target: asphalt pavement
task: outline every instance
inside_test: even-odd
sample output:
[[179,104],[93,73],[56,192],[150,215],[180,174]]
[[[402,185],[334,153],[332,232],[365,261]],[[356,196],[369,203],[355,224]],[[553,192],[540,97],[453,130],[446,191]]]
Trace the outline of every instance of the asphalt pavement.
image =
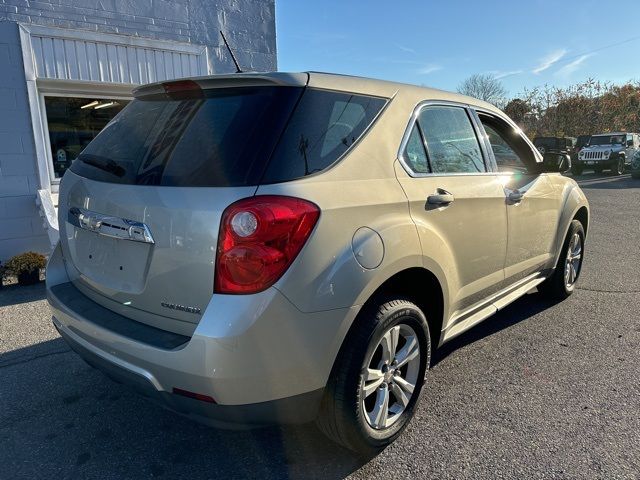
[[399,440],[373,459],[359,459],[327,440],[313,425],[291,428],[271,428],[248,431],[223,431],[201,426],[152,404],[89,367],[68,348],[52,327],[42,285],[0,289],[0,478],[225,478],[322,478],[327,479],[422,478],[445,479],[507,478],[640,479],[640,180],[587,173],[578,179],[590,200],[592,215],[583,273],[576,293],[566,301],[555,305],[542,301],[537,294],[530,294],[436,352],[416,417]]

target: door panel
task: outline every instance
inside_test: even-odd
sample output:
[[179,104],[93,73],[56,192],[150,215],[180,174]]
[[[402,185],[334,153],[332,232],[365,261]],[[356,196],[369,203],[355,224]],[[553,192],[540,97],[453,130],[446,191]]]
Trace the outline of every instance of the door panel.
[[[451,314],[470,306],[498,290],[504,278],[503,269],[507,244],[507,223],[504,192],[500,177],[493,174],[410,177],[398,166],[398,179],[408,197],[411,215],[416,224],[424,256],[431,256],[430,244],[443,243],[448,248],[450,265],[445,265],[450,283]],[[453,195],[453,201],[447,205],[432,205],[428,203],[428,198],[439,193],[439,188]]]
[[415,122],[410,128],[400,158],[405,168],[396,167],[397,177],[408,197],[411,216],[416,224],[424,256],[432,259],[444,267],[448,283],[450,307],[449,318],[453,318],[461,311],[477,303],[498,290],[503,282],[507,235],[507,221],[504,191],[499,174],[488,172],[489,158],[484,144],[479,141],[475,121],[466,107],[453,104],[424,104],[418,111]]
[[[508,244],[505,265],[505,283],[510,284],[544,268],[553,257],[551,252],[557,228],[559,206],[557,194],[547,175],[505,175],[503,178],[507,200],[508,238]],[[521,196],[521,201],[509,201],[510,194],[516,190]]]
[[557,229],[559,206],[559,196],[547,174],[540,174],[537,154],[518,128],[503,118],[484,112],[479,112],[479,119],[485,132],[485,139],[496,161],[497,168],[500,173],[506,199],[508,234],[507,251],[504,267],[505,285],[509,285],[531,274],[546,268],[552,256],[551,252]]

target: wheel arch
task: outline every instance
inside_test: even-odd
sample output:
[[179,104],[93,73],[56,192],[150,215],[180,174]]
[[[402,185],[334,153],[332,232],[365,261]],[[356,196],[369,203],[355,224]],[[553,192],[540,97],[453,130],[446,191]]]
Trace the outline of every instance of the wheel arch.
[[356,326],[361,319],[363,312],[367,311],[372,304],[392,298],[404,298],[416,304],[423,312],[427,318],[433,348],[437,348],[440,344],[445,313],[446,292],[436,274],[426,268],[419,267],[410,267],[399,271],[390,276],[375,289],[362,304],[355,318],[344,337],[340,348],[346,344]]
[[585,240],[587,238],[590,217],[590,213],[588,203],[584,194],[578,187],[572,189],[567,197],[560,221],[555,243],[555,254],[553,264],[554,268],[557,263],[561,253],[561,248],[567,235],[568,231],[573,220],[578,220],[582,223],[585,233]]
[[586,235],[588,230],[589,220],[589,214],[588,210],[586,206],[581,206],[578,210],[573,217],[573,219],[580,221],[583,226],[585,233],[585,237]]

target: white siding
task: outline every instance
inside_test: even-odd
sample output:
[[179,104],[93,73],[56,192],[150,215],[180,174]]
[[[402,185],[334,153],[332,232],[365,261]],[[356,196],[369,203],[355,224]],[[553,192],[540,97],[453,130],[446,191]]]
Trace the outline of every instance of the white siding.
[[116,44],[85,40],[32,35],[31,39],[34,57],[35,74],[37,78],[96,81],[112,83],[138,84],[184,77],[206,75],[207,71],[206,56],[203,49],[203,53],[194,53],[158,48]]

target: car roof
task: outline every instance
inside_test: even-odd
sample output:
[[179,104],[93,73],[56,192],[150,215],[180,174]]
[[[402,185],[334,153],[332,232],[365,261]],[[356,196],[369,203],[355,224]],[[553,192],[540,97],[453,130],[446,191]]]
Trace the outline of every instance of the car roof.
[[613,136],[620,135],[635,134],[631,132],[610,132],[612,133],[595,134],[590,136]]
[[254,72],[226,74],[221,74],[159,82],[142,86],[135,88],[133,92],[135,96],[144,95],[160,92],[163,84],[193,80],[203,88],[208,88],[238,86],[274,85],[305,86],[322,89],[345,91],[360,94],[391,98],[395,96],[402,96],[409,100],[413,99],[417,102],[432,100],[437,100],[472,105],[489,111],[500,112],[495,106],[486,102],[460,94],[427,87],[357,76],[310,71],[308,72],[266,72],[262,73]]
[[456,93],[423,86],[357,76],[311,71],[310,76],[309,85],[314,87],[348,91],[365,94],[390,97],[398,93],[414,96],[427,100],[442,100],[473,105],[491,110],[496,110],[495,106],[475,98]]

